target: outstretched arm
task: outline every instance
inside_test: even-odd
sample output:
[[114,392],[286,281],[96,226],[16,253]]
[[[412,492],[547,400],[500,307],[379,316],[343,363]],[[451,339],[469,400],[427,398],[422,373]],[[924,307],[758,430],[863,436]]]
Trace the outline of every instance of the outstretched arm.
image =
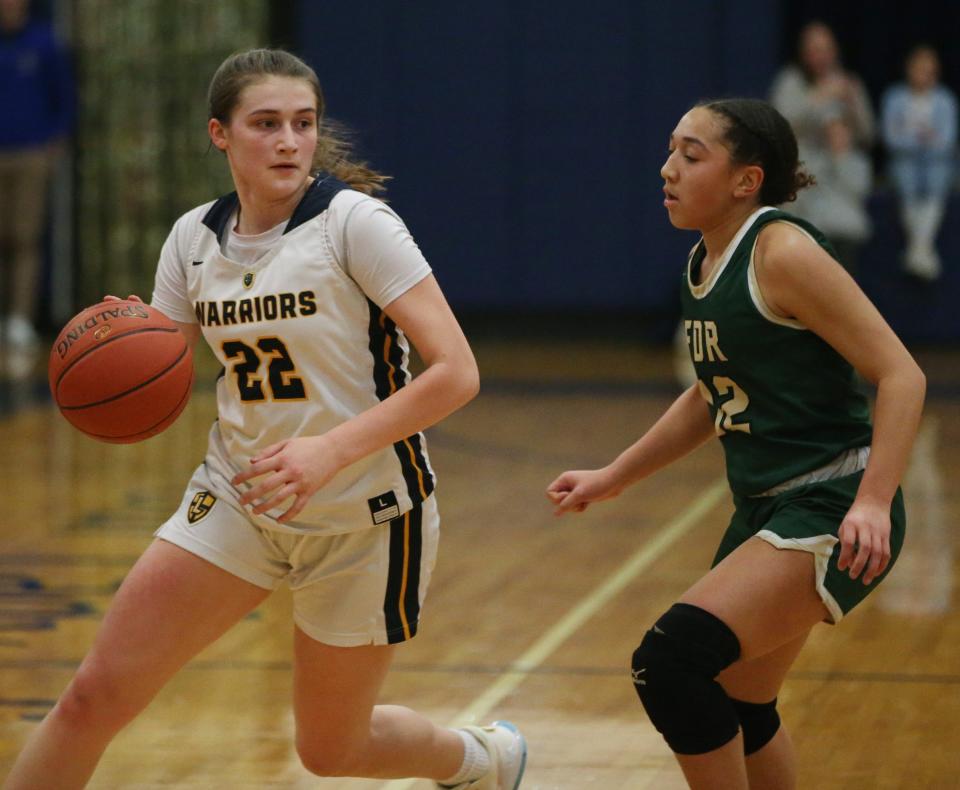
[[625,450],[607,466],[596,470],[574,470],[565,472],[550,484],[546,494],[556,507],[555,514],[561,515],[567,512],[582,512],[590,503],[615,497],[625,488],[696,449],[715,433],[706,403],[695,385],[682,393],[653,426],[636,442]]

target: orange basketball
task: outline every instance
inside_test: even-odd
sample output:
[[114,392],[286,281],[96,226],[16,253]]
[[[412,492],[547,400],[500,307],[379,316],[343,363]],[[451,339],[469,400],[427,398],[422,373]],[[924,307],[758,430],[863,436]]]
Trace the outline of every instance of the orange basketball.
[[143,303],[131,301],[108,301],[88,307],[69,321],[56,339],[50,354],[48,373],[51,392],[64,417],[82,432],[98,440],[114,443],[133,443],[156,435],[173,423],[188,401],[193,379],[192,352],[184,336],[163,313]]

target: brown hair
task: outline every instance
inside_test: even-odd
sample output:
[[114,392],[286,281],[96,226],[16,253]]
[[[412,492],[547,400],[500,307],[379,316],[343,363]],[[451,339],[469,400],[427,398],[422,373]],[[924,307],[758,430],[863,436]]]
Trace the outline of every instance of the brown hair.
[[704,102],[698,105],[720,117],[724,123],[724,142],[729,150],[732,161],[738,164],[758,165],[765,172],[759,198],[762,204],[775,206],[795,200],[799,190],[816,183],[814,177],[802,170],[798,157],[798,147],[795,135],[788,121],[770,104],[762,100],[745,98],[731,98]]
[[265,76],[278,76],[302,79],[309,83],[317,99],[318,129],[318,142],[313,161],[314,168],[325,171],[348,184],[352,188],[370,195],[385,191],[385,183],[390,177],[373,170],[366,162],[352,160],[352,148],[347,131],[343,125],[324,117],[325,103],[322,90],[315,71],[297,56],[283,50],[273,49],[254,49],[235,53],[227,58],[215,72],[208,89],[208,115],[227,125],[244,89]]

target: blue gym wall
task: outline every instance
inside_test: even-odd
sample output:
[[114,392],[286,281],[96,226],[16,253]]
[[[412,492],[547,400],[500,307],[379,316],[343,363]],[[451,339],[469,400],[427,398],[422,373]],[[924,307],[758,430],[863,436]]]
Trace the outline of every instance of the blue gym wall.
[[[630,311],[650,336],[666,336],[678,314],[678,274],[694,236],[671,228],[662,205],[660,169],[670,131],[682,113],[698,99],[721,95],[766,95],[772,75],[781,63],[783,34],[778,5],[767,0],[599,2],[489,0],[485,3],[381,0],[332,0],[299,3],[294,47],[318,70],[331,114],[354,129],[362,155],[395,178],[389,196],[431,262],[449,300],[461,313]],[[944,312],[945,327],[925,300],[928,322],[917,337],[960,337],[955,318]],[[898,302],[886,308],[894,325],[909,336],[913,324]],[[885,229],[881,251],[889,258],[897,243]],[[870,283],[890,286],[872,271]],[[924,289],[935,298],[942,289]]]

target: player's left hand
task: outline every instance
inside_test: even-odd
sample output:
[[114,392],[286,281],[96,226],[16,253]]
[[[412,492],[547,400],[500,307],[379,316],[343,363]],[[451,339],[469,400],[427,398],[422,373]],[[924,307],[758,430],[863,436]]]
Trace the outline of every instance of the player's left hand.
[[231,482],[235,487],[253,478],[266,475],[261,481],[242,494],[239,500],[241,505],[245,506],[256,503],[251,512],[258,515],[277,507],[290,498],[295,497],[293,504],[276,519],[281,522],[290,521],[298,515],[312,495],[339,471],[340,465],[335,461],[337,454],[327,438],[323,435],[293,438],[269,446],[250,459],[250,468],[236,475]]
[[878,503],[857,501],[853,504],[841,524],[839,531],[841,549],[838,561],[838,568],[845,571],[848,567],[849,578],[856,579],[862,573],[862,582],[867,586],[888,567],[891,558],[889,505],[885,507]]

